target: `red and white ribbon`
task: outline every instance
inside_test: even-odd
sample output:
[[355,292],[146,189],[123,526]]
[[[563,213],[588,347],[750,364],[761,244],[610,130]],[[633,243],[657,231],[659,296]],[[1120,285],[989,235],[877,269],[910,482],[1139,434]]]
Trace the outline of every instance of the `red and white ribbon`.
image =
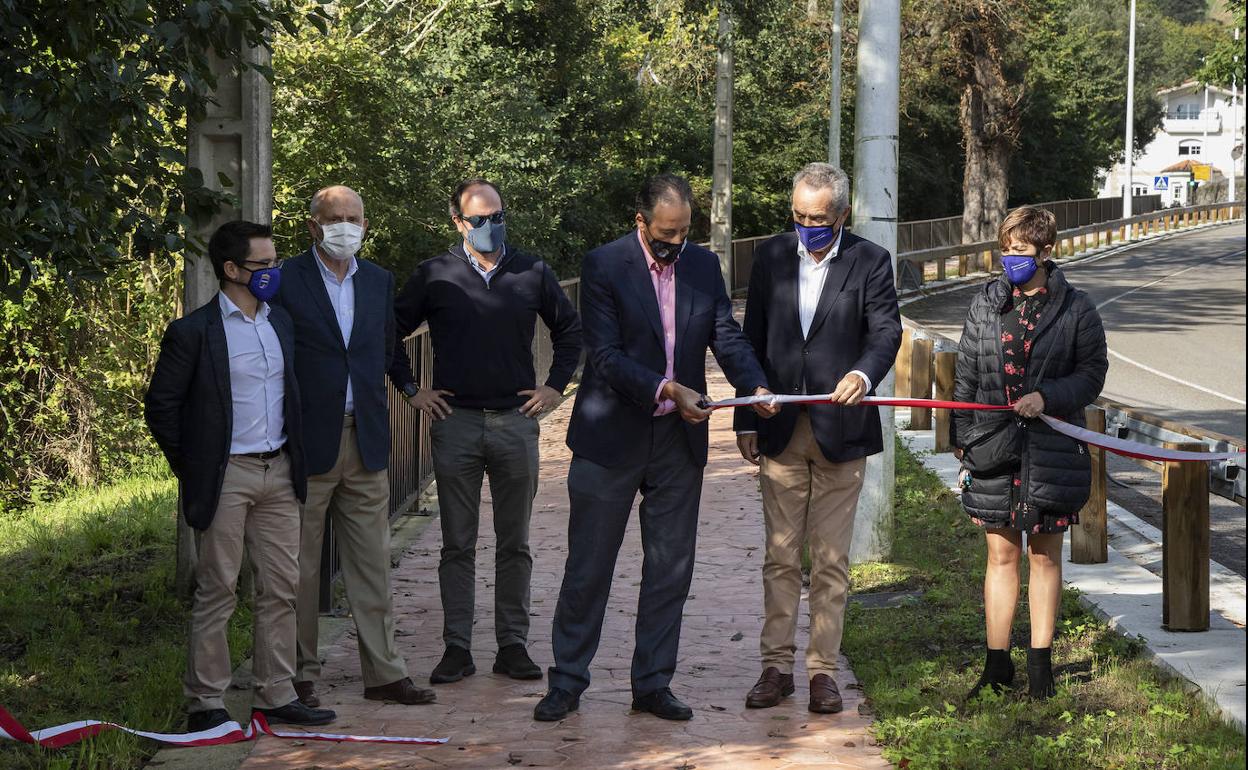
[[56,749],[73,744],[109,730],[118,730],[172,746],[188,747],[222,745],[254,740],[262,734],[278,738],[322,741],[422,745],[445,744],[449,739],[394,736],[371,736],[274,730],[261,713],[254,713],[246,729],[234,720],[204,731],[176,734],[141,731],[113,723],[94,720],[82,720],[30,732],[6,710],[0,706],[0,738]]
[[[1245,452],[1208,452],[1175,450],[1109,436],[1059,420],[1048,415],[1039,415],[1041,419],[1054,430],[1078,441],[1129,457],[1160,462],[1192,462],[1241,461],[1245,459]],[[861,401],[861,405],[989,411],[1008,411],[1012,406],[928,399],[867,396]],[[728,399],[710,403],[705,407],[711,410],[760,404],[825,404],[832,401],[833,393],[810,395],[767,395]]]

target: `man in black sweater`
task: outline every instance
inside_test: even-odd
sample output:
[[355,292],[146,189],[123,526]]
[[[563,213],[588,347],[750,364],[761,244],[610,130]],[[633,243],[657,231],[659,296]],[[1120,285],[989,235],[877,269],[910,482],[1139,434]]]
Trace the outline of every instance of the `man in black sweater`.
[[[542,670],[528,656],[529,592],[532,563],[528,542],[530,513],[538,479],[538,416],[556,406],[579,361],[581,342],[580,320],[549,266],[539,259],[506,246],[503,200],[497,188],[486,179],[474,178],[461,183],[450,198],[450,215],[463,240],[445,252],[418,265],[394,304],[399,340],[409,336],[423,321],[429,323],[434,353],[433,387],[415,391],[414,381],[401,384],[410,404],[431,416],[432,449],[443,539],[439,575],[444,617],[445,653],[429,679],[436,684],[454,682],[476,671],[470,651],[475,599],[475,552],[483,476],[488,473],[493,503],[496,544],[495,632],[499,650],[492,670],[517,679],[540,679]],[[545,384],[537,385],[531,347],[538,315],[550,330],[555,355]]]

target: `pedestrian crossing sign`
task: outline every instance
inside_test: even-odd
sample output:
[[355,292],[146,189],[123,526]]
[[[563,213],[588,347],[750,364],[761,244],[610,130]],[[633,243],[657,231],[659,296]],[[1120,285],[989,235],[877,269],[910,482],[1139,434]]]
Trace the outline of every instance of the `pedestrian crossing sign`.
[[1154,176],[1153,181],[1153,189],[1156,191],[1167,191],[1169,188],[1169,180],[1168,176]]

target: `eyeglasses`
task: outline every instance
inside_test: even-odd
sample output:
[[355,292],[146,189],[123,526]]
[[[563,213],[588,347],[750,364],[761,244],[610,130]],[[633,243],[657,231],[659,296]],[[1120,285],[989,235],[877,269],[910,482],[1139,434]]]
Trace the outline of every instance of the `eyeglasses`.
[[280,259],[269,261],[263,261],[246,259],[242,261],[242,265],[248,266],[251,265],[256,265],[260,267],[255,268],[247,267],[248,270],[263,269],[269,269],[279,267],[281,263]]
[[500,210],[494,213],[486,215],[477,215],[467,216],[461,215],[460,219],[468,223],[474,228],[480,227],[488,221],[494,224],[500,224],[504,222],[505,214],[505,210]]

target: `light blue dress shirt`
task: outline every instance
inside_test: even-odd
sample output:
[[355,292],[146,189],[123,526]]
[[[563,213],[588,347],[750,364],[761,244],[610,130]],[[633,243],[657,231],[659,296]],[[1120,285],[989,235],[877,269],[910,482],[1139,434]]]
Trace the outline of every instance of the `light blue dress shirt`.
[[284,358],[278,337],[268,318],[271,307],[261,301],[254,319],[248,318],[224,292],[218,294],[228,352],[233,419],[230,454],[245,454],[274,451],[286,443],[284,424]]
[[[354,275],[358,272],[358,263],[356,257],[352,256],[349,261],[349,265],[345,278],[340,281],[335,273],[326,266],[315,246],[313,246],[315,261],[319,269],[344,342],[344,347],[349,348],[355,313]],[[351,377],[348,369],[344,410],[345,414],[354,414],[354,404]]]

